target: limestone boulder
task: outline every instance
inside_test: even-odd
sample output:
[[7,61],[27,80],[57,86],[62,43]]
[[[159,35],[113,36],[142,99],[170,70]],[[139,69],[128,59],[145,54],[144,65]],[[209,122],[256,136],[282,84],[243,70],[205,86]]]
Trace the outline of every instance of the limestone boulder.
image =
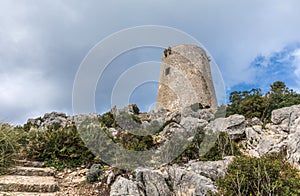
[[254,126],[252,127],[248,127],[245,129],[246,137],[246,141],[248,149],[252,149],[256,147],[259,143],[259,141],[260,141],[262,137],[263,131],[261,127],[262,126]]
[[287,143],[287,160],[293,165],[300,170],[300,132],[299,130],[294,133],[289,135]]
[[213,180],[220,179],[218,178],[223,178],[226,176],[226,172],[229,165],[234,159],[233,155],[228,157],[224,157],[224,159],[223,160],[215,161],[191,161],[187,164],[186,164],[188,172],[189,171],[191,171],[195,173],[209,178]]
[[258,153],[260,157],[267,154],[274,153],[278,153],[282,152],[286,149],[287,143],[287,135],[264,135],[259,142],[259,143],[256,148],[256,150]]
[[272,119],[273,124],[278,125],[284,130],[292,133],[297,131],[298,130],[296,129],[300,127],[300,105],[293,105],[295,106],[287,107],[279,109],[273,111],[272,114],[271,121]]
[[55,129],[61,127],[65,127],[72,124],[70,117],[68,117],[65,113],[59,112],[53,112],[49,113],[45,113],[43,117],[39,117],[34,119],[28,119],[27,123],[34,127],[39,129],[42,130],[50,129],[54,128]]
[[245,122],[245,117],[241,115],[232,115],[226,118],[218,118],[208,124],[205,128],[206,131],[211,131],[216,132],[220,131],[223,132],[227,132],[230,137],[234,140],[238,140],[242,139],[246,137],[245,132],[245,127],[246,129]]
[[199,195],[199,196],[208,194],[208,192],[217,193],[217,188],[214,184],[212,180],[209,178],[196,173],[192,171],[189,171],[184,168],[179,167],[175,165],[166,168],[166,170],[169,176],[168,180],[173,190],[173,194],[177,196],[181,196],[183,195],[190,196]]
[[171,191],[168,184],[167,185],[166,179],[167,177],[159,170],[154,170],[148,169],[142,168],[144,169],[137,169],[136,172],[136,181],[142,185],[145,193],[145,195],[158,196],[167,196],[171,195]]
[[139,189],[136,183],[121,176],[119,176],[112,185],[111,187],[110,196],[123,196],[127,195],[134,196],[144,196],[143,192],[139,190]]
[[98,122],[99,115],[95,113],[90,113],[92,114],[82,114],[76,115],[72,117],[72,120],[76,126],[80,126],[83,122]]

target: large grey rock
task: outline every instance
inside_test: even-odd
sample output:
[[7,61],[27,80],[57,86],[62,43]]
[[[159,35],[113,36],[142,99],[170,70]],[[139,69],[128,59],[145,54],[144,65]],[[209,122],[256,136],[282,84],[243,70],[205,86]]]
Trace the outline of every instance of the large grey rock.
[[215,193],[218,191],[212,180],[208,178],[198,174],[192,171],[188,171],[184,168],[182,168],[178,167],[174,165],[167,168],[166,169],[167,172],[169,176],[169,182],[171,187],[172,187],[174,195],[178,196],[187,195],[185,196],[203,195],[207,195],[208,191]]
[[120,112],[119,114],[115,115],[116,124],[122,129],[125,130],[135,130],[141,128],[141,123],[134,118],[139,118],[136,116],[133,115],[135,114],[131,114],[126,112]]
[[72,117],[72,120],[76,126],[80,126],[83,122],[91,121],[92,122],[98,122],[98,118],[99,118],[98,114],[94,113],[90,113],[92,114],[82,114],[76,115]]
[[195,111],[190,107],[186,107],[181,110],[180,111],[182,117],[191,117],[201,119],[208,121],[210,121],[214,119],[214,115],[212,109],[200,109],[196,111]]
[[144,196],[143,192],[139,190],[139,189],[136,183],[121,176],[120,175],[112,185],[111,187],[110,196]]
[[110,111],[111,112],[115,115],[119,115],[120,113],[135,114],[139,114],[139,110],[136,104],[130,104],[126,106],[125,107],[120,109],[115,106],[112,107]]
[[234,140],[239,140],[245,138],[245,117],[241,115],[232,115],[226,118],[218,118],[213,121],[210,122],[205,128],[206,131],[211,131],[216,132],[220,131],[223,132],[227,132],[230,137]]
[[252,127],[247,127],[245,131],[246,135],[246,140],[248,149],[252,149],[256,147],[259,143],[260,139],[261,141],[262,135],[264,132],[261,126],[257,125]]
[[180,124],[181,125],[185,128],[187,132],[190,132],[195,133],[196,131],[204,129],[205,125],[206,127],[208,123],[206,120],[194,118],[192,117],[185,117],[187,118],[182,118]]
[[287,143],[287,160],[293,165],[300,170],[300,132],[298,129],[298,131],[292,134],[290,134]]
[[300,105],[293,105],[295,106],[287,107],[275,110],[272,112],[272,116],[271,118],[272,122],[276,125],[279,125],[285,130],[292,133],[296,131],[297,127],[299,127],[300,123],[299,125],[300,119],[299,121],[300,113]]
[[165,121],[166,116],[169,111],[163,108],[161,108],[155,111],[153,110],[152,109],[149,113],[151,121],[152,120],[157,119],[155,120],[159,119],[163,119],[161,120]]
[[176,112],[168,112],[166,115],[166,119],[165,119],[166,121],[170,121],[178,123],[180,123],[182,117],[182,113],[178,111],[174,111]]
[[226,176],[226,172],[229,165],[234,159],[233,155],[229,157],[224,157],[224,159],[223,160],[215,161],[192,161],[187,164],[186,163],[187,169],[188,171],[192,171],[197,174],[207,177],[214,180],[221,178],[223,178]]
[[197,113],[199,114],[199,118],[204,120],[209,121],[213,120],[215,117],[214,112],[210,109],[201,109],[203,110],[198,110]]
[[175,136],[175,134],[181,136],[179,135],[189,134],[187,133],[185,128],[179,124],[173,122],[169,124],[163,129],[163,131],[159,134],[162,136],[166,139],[168,140]]
[[171,195],[171,191],[167,183],[166,184],[166,179],[162,173],[162,172],[158,170],[142,169],[137,169],[136,172],[136,178],[137,182],[139,182],[143,185],[145,193],[145,195],[158,196],[169,196]]
[[255,117],[251,119],[249,123],[250,126],[262,126],[263,124],[259,118]]
[[32,126],[41,130],[45,130],[50,128],[54,128],[55,129],[61,127],[65,127],[69,125],[72,125],[72,121],[65,113],[59,112],[52,112],[50,113],[45,113],[43,117],[39,117],[34,119],[28,119],[27,123],[32,125]]
[[287,150],[287,159],[291,164],[300,169],[300,120],[300,105],[294,105],[294,106],[277,109],[272,112],[272,123],[266,124],[266,129],[256,128],[259,126],[254,126],[247,128],[246,133],[247,137],[248,151],[249,155],[257,157],[260,157],[266,154],[283,152]]
[[264,135],[259,142],[259,143],[256,148],[256,150],[258,153],[260,157],[267,154],[274,153],[278,153],[283,151],[286,147],[287,143],[286,138],[287,140],[287,135]]
[[273,133],[282,134],[280,133],[285,132],[289,133],[290,129],[287,125],[275,125],[271,123],[269,123],[265,126],[268,131]]
[[226,132],[234,139],[242,139],[245,135],[245,117],[241,115],[232,115],[227,118],[226,119]]

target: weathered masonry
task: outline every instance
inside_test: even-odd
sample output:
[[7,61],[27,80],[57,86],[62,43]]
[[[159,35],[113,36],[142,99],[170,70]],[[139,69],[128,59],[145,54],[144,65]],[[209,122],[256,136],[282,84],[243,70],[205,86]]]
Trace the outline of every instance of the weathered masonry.
[[202,106],[217,109],[217,101],[210,68],[210,60],[204,49],[194,45],[187,44],[185,45],[181,45],[170,47],[164,51],[160,73],[160,81],[158,90],[157,103],[156,109],[158,109],[162,107],[171,111],[175,111],[193,104],[200,103]]

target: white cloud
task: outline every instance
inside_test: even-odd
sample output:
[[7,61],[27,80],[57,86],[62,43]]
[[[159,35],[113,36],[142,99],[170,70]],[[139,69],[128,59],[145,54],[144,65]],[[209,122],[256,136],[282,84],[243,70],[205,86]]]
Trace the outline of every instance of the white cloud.
[[[54,108],[70,112],[72,83],[77,69],[81,61],[91,47],[99,41],[110,34],[127,27],[138,25],[153,24],[165,25],[178,28],[192,35],[205,45],[215,59],[220,68],[228,88],[243,82],[248,83],[255,82],[256,71],[250,67],[250,63],[259,55],[266,56],[275,52],[294,42],[300,42],[300,0],[267,0],[263,1],[259,0],[247,1],[234,0],[220,1],[215,0],[205,1],[192,0],[188,1],[160,1],[156,0],[150,1],[129,0],[125,1],[105,1],[53,0],[36,1],[32,0],[23,1],[11,0],[1,0],[0,6],[0,89],[6,92],[0,92],[1,110],[0,118],[6,118],[5,113],[10,115],[11,120],[22,118],[34,111],[42,113]],[[300,75],[299,61],[295,61],[296,70],[295,74]],[[30,87],[27,96],[21,96],[26,92],[23,87]]]
[[0,74],[0,101],[1,119],[6,119],[12,122],[21,122],[25,120],[25,118],[9,112],[6,113],[6,110],[18,111],[21,113],[27,113],[27,115],[41,115],[40,111],[44,111],[54,109],[50,107],[55,103],[57,98],[59,98],[59,94],[55,94],[54,92],[59,92],[59,90],[51,81],[47,81],[42,73],[20,69],[13,72]]

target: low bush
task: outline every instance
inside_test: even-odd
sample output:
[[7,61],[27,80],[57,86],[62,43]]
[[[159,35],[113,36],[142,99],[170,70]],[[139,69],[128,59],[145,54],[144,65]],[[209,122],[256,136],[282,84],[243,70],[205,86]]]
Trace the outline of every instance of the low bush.
[[7,124],[0,124],[0,175],[6,172],[7,168],[11,166],[13,164],[18,152],[19,152],[24,142],[24,138],[25,134],[23,130],[19,127],[15,127],[15,128]]
[[69,127],[61,128],[57,130],[52,131],[48,130],[44,131],[36,130],[30,131],[28,134],[28,143],[26,147],[27,156],[32,159],[40,161],[46,161],[46,166],[52,166],[59,170],[65,167],[74,167],[82,164],[91,162],[94,160],[94,156],[85,145],[79,135],[75,126],[71,126]]
[[116,122],[114,114],[112,112],[108,112],[104,114],[99,117],[99,122],[103,125],[109,128],[114,127],[116,127]]
[[124,133],[119,136],[118,137],[117,142],[120,142],[125,149],[130,150],[140,151],[149,150],[152,146],[153,148],[154,144],[153,137],[150,135],[143,136],[139,135],[135,135],[131,133],[127,132],[129,133]]
[[300,179],[298,171],[295,169],[288,163],[284,159],[285,155],[281,154],[271,154],[261,158],[254,158],[242,156],[236,158],[233,163],[229,166],[226,178],[217,180],[217,183],[221,190],[221,193],[225,195],[296,195],[300,195]]
[[216,140],[214,135],[211,137],[213,144],[214,145],[204,146],[202,145],[204,138],[204,137],[208,137],[208,135],[205,136],[204,132],[199,131],[195,136],[194,139],[184,151],[176,160],[175,162],[179,163],[182,162],[188,162],[189,160],[196,159],[203,161],[212,161],[221,160],[226,156],[236,155],[240,155],[241,153],[239,149],[239,145],[237,143],[230,139],[229,135],[225,132],[220,132]]
[[100,164],[93,164],[89,170],[87,174],[87,181],[90,183],[96,182],[99,179],[101,171],[103,170],[103,166]]
[[232,140],[229,135],[225,132],[220,132],[219,135],[212,148],[209,149],[209,150],[204,156],[200,157],[201,160],[206,161],[214,161],[221,160],[226,156],[240,155],[241,154],[239,144]]

